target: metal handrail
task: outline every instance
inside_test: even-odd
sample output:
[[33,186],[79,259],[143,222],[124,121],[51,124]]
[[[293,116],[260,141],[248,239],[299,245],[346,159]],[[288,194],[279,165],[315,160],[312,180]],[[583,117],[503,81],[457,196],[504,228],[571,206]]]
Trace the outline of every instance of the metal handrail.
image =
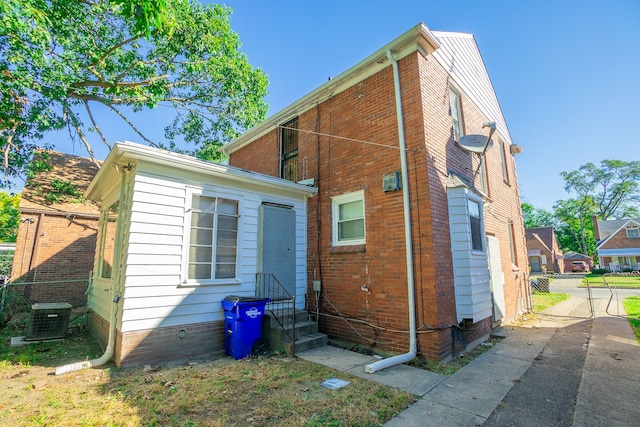
[[291,345],[291,355],[295,356],[295,296],[291,295],[272,273],[256,273],[256,277],[255,296],[261,298],[267,298],[271,301],[267,305],[266,310],[269,310],[271,314],[287,337],[290,341]]

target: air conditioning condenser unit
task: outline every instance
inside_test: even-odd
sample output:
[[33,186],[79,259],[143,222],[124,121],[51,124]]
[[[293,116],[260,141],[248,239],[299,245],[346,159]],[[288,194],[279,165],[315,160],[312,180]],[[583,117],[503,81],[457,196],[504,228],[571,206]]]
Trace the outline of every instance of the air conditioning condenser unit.
[[40,340],[66,338],[67,331],[72,305],[67,303],[37,303],[32,305],[31,318],[25,340]]

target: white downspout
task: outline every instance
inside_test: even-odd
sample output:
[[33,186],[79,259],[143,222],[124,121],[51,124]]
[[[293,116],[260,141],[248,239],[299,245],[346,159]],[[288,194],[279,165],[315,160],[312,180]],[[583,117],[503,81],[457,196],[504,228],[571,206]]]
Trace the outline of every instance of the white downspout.
[[[67,373],[101,366],[107,363],[111,359],[114,354],[115,346],[115,334],[117,319],[118,306],[120,299],[119,291],[116,281],[120,281],[119,276],[120,270],[114,261],[114,269],[113,273],[114,281],[112,285],[112,303],[110,313],[110,320],[108,340],[107,346],[103,355],[96,359],[82,361],[60,366],[55,368],[55,375],[59,375]],[[127,170],[122,172],[122,178],[119,199],[121,204],[118,214],[118,224],[121,224],[123,214],[122,203],[124,199],[125,193]],[[119,251],[121,246],[120,242],[116,242],[115,248],[118,251],[113,258],[120,264],[120,256]],[[108,212],[107,214],[107,222],[108,220]]]
[[365,372],[372,373],[382,370],[386,368],[411,361],[417,356],[417,349],[414,278],[413,265],[413,256],[411,230],[409,187],[407,169],[406,149],[400,88],[399,70],[397,61],[392,55],[391,50],[387,50],[387,57],[391,62],[393,70],[399,141],[402,179],[403,203],[405,236],[405,240],[408,299],[409,328],[410,340],[409,353],[395,356],[375,362],[365,366]]

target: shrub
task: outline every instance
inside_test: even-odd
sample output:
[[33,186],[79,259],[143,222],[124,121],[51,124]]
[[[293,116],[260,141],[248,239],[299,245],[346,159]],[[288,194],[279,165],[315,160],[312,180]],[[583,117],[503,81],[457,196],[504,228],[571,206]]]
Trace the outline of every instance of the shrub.
[[592,274],[597,275],[602,275],[606,273],[610,273],[611,271],[607,269],[601,268],[597,268],[599,269],[593,269],[591,272]]

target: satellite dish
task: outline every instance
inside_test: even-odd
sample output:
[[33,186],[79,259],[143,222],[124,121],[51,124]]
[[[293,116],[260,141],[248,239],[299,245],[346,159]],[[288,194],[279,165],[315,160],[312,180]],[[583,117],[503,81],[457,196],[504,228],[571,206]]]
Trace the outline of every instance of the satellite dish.
[[471,135],[467,135],[460,137],[458,144],[466,151],[480,154],[487,151],[493,146],[493,140],[484,135],[476,134]]

